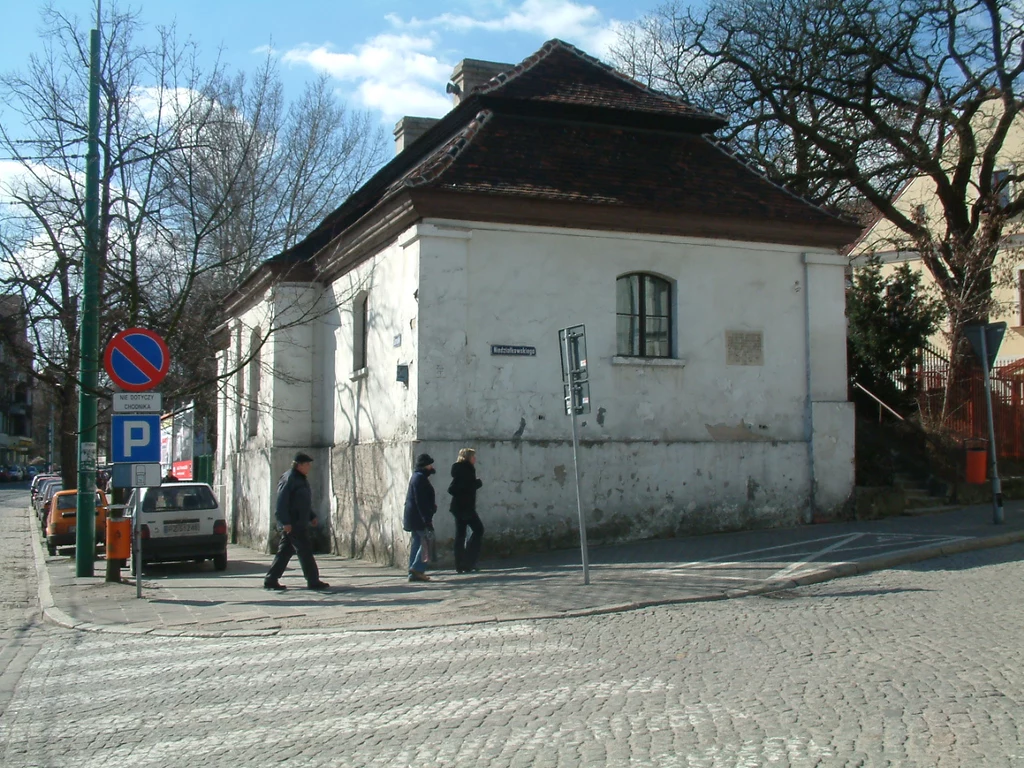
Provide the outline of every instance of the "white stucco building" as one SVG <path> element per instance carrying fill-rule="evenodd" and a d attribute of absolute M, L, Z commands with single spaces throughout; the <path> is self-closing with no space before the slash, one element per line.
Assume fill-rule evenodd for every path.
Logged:
<path fill-rule="evenodd" d="M 724 120 L 637 84 L 557 39 L 514 68 L 466 60 L 453 75 L 459 103 L 440 121 L 407 118 L 398 126 L 398 156 L 295 248 L 267 262 L 226 300 L 227 320 L 221 330 L 221 371 L 233 375 L 220 401 L 217 472 L 237 540 L 262 548 L 270 544 L 275 481 L 300 448 L 317 458 L 311 478 L 334 551 L 390 562 L 406 555 L 401 510 L 415 454 L 428 452 L 437 460 L 438 534 L 443 543 L 454 531 L 445 493 L 449 466 L 464 445 L 478 450 L 479 510 L 487 528 L 485 555 L 571 545 L 578 541 L 570 429 L 562 398 L 558 330 L 585 323 L 593 413 L 582 418 L 580 467 L 591 542 L 796 523 L 833 512 L 852 492 L 854 420 L 846 389 L 843 247 L 859 229 L 790 195 L 744 166 L 705 137 Z"/>

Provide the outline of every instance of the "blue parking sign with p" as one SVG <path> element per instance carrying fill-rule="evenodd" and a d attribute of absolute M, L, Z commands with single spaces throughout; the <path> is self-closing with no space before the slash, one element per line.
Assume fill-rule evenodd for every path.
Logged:
<path fill-rule="evenodd" d="M 113 463 L 159 463 L 161 459 L 160 430 L 160 414 L 113 414 L 111 425 L 111 451 Z"/>

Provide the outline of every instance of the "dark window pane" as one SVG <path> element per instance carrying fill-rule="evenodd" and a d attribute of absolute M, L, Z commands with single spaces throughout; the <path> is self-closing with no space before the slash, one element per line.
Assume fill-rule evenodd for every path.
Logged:
<path fill-rule="evenodd" d="M 670 284 L 666 281 L 656 277 L 647 276 L 645 280 L 645 314 L 666 317 L 670 316 Z"/>
<path fill-rule="evenodd" d="M 635 275 L 630 275 L 618 278 L 616 288 L 616 309 L 617 313 L 625 315 L 639 315 L 639 278 Z"/>
<path fill-rule="evenodd" d="M 646 334 L 644 356 L 655 357 L 670 357 L 670 320 L 666 318 L 648 317 L 645 321 Z"/>
<path fill-rule="evenodd" d="M 639 324 L 638 319 L 627 315 L 617 315 L 617 355 L 636 356 L 640 354 L 639 347 Z"/>

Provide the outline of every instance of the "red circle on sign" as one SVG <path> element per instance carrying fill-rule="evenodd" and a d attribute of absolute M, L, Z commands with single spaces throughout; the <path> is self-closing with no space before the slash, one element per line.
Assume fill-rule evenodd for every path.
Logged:
<path fill-rule="evenodd" d="M 116 334 L 107 345 L 104 356 L 104 367 L 113 382 L 126 391 L 137 392 L 150 390 L 162 382 L 168 372 L 170 361 L 169 351 L 161 336 L 155 332 L 145 328 L 130 328 Z M 141 337 L 152 343 L 145 345 L 151 348 L 154 343 L 159 352 L 159 360 L 151 359 L 137 349 L 131 342 L 132 337 Z M 119 353 L 125 360 L 139 375 L 142 381 L 129 381 L 122 371 L 118 371 L 119 366 L 114 359 L 115 352 Z"/>

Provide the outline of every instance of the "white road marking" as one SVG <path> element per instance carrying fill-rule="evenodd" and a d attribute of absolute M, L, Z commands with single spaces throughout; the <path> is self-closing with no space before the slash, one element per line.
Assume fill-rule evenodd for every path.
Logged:
<path fill-rule="evenodd" d="M 806 560 L 800 561 L 778 571 L 770 576 L 769 580 L 783 579 L 829 552 L 840 548 L 865 535 L 862 533 L 856 533 L 845 537 L 830 546 L 824 548 Z"/>

